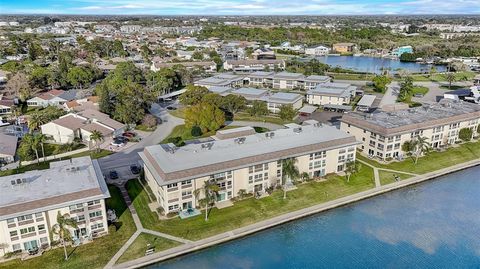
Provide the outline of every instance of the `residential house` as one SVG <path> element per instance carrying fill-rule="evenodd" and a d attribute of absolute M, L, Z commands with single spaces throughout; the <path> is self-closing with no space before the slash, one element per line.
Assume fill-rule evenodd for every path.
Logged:
<path fill-rule="evenodd" d="M 353 53 L 356 51 L 357 47 L 355 43 L 336 43 L 334 44 L 333 45 L 333 51 L 337 52 L 338 53 Z"/>
<path fill-rule="evenodd" d="M 152 61 L 152 65 L 150 66 L 150 70 L 156 72 L 160 70 L 162 68 L 170 68 L 176 65 L 181 65 L 187 68 L 187 69 L 200 68 L 206 71 L 207 72 L 216 72 L 217 68 L 217 66 L 215 62 L 211 61 L 179 62 L 168 62 L 170 63 Z"/>
<path fill-rule="evenodd" d="M 14 162 L 16 153 L 18 138 L 15 136 L 8 135 L 1 133 L 0 134 L 0 164 L 2 164 Z"/>
<path fill-rule="evenodd" d="M 51 162 L 49 169 L 28 171 L 24 173 L 0 177 L 0 191 L 2 195 L 0 202 L 0 244 L 5 244 L 4 252 L 25 251 L 48 247 L 60 239 L 51 231 L 57 223 L 57 217 L 59 213 L 63 215 L 67 214 L 76 221 L 78 227 L 67 227 L 75 244 L 86 243 L 97 237 L 108 233 L 107 213 L 105 201 L 110 195 L 101 170 L 96 160 L 92 160 L 88 157 L 81 157 L 63 161 Z"/>
<path fill-rule="evenodd" d="M 89 142 L 91 133 L 95 130 L 100 132 L 106 138 L 120 136 L 125 130 L 126 126 L 122 123 L 116 121 L 112 119 L 107 115 L 98 111 L 90 109 L 88 109 L 75 113 L 70 113 L 61 117 L 58 119 L 45 124 L 41 126 L 41 130 L 44 135 L 46 135 L 52 139 L 57 143 L 64 144 L 73 142 L 76 137 L 84 141 Z"/>
<path fill-rule="evenodd" d="M 307 55 L 316 56 L 322 56 L 326 55 L 330 53 L 330 48 L 323 46 L 320 45 L 320 46 L 306 48 L 305 50 L 305 54 Z"/>
<path fill-rule="evenodd" d="M 254 50 L 252 54 L 251 55 L 253 59 L 258 60 L 272 60 L 276 59 L 276 57 L 275 53 L 272 49 L 266 48 L 259 48 L 255 50 Z"/>
<path fill-rule="evenodd" d="M 392 50 L 391 54 L 394 56 L 399 57 L 404 53 L 413 53 L 413 47 L 411 46 L 400 46 L 402 47 L 398 47 Z"/>
<path fill-rule="evenodd" d="M 44 107 L 51 106 L 62 106 L 67 102 L 76 99 L 77 95 L 77 90 L 62 91 L 64 90 L 54 90 L 56 89 L 43 93 L 42 93 L 37 96 L 27 100 L 27 105 L 30 106 Z"/>
<path fill-rule="evenodd" d="M 215 202 L 220 203 L 237 197 L 240 190 L 244 190 L 248 193 L 263 194 L 268 188 L 280 185 L 282 176 L 282 160 L 293 157 L 296 161 L 295 165 L 301 173 L 307 173 L 312 177 L 322 177 L 330 173 L 344 172 L 346 161 L 355 160 L 355 148 L 358 143 L 354 137 L 334 127 L 320 124 L 316 124 L 294 128 L 282 129 L 262 134 L 254 134 L 197 144 L 191 144 L 178 148 L 171 144 L 150 146 L 145 148 L 143 152 L 139 153 L 144 164 L 145 177 L 159 204 L 165 213 L 175 212 L 199 206 L 198 200 L 203 199 L 203 193 L 196 197 L 195 192 L 202 189 L 206 181 L 214 182 L 220 189 Z"/>

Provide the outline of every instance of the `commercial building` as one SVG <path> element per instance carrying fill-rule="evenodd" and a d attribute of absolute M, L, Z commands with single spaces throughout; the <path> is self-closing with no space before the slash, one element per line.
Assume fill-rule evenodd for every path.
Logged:
<path fill-rule="evenodd" d="M 139 154 L 144 163 L 145 177 L 157 200 L 166 213 L 198 207 L 198 200 L 203 198 L 203 193 L 195 197 L 196 190 L 203 188 L 205 181 L 214 181 L 220 188 L 217 198 L 218 203 L 237 197 L 240 190 L 244 190 L 249 193 L 264 193 L 266 189 L 281 184 L 282 170 L 282 159 L 295 158 L 295 163 L 300 173 L 306 172 L 313 177 L 321 177 L 327 174 L 340 172 L 344 171 L 346 162 L 355 159 L 355 148 L 358 143 L 354 137 L 334 127 L 316 123 L 316 124 L 294 128 L 281 129 L 271 132 L 247 135 L 234 138 L 230 135 L 228 139 L 212 141 L 200 144 L 191 144 L 177 148 L 172 144 L 148 146 Z"/>
<path fill-rule="evenodd" d="M 111 197 L 99 166 L 96 160 L 91 160 L 89 156 L 51 163 L 49 169 L 29 171 L 21 174 L 0 177 L 0 244 L 5 244 L 4 252 L 25 251 L 50 246 L 53 241 L 59 240 L 58 236 L 52 233 L 52 228 L 57 222 L 57 214 L 68 214 L 71 218 L 76 220 L 78 227 L 69 229 L 75 244 L 87 242 L 98 236 L 108 233 L 105 199 Z"/>
<path fill-rule="evenodd" d="M 351 98 L 355 96 L 356 89 L 358 88 L 350 84 L 344 83 L 333 83 L 329 82 L 325 83 L 319 84 L 313 89 L 307 91 L 306 100 L 309 104 L 322 106 L 329 105 L 347 105 L 351 102 Z"/>
<path fill-rule="evenodd" d="M 480 106 L 472 103 L 447 99 L 442 99 L 439 103 L 433 104 L 425 104 L 421 107 L 412 108 L 388 112 L 381 111 L 377 111 L 373 113 L 366 113 L 354 112 L 346 114 L 342 117 L 340 129 L 355 136 L 357 140 L 362 142 L 360 147 L 364 153 L 378 158 L 383 160 L 390 158 L 401 158 L 406 154 L 402 150 L 402 145 L 406 142 L 416 138 L 419 136 L 427 138 L 432 148 L 441 148 L 453 144 L 459 140 L 459 131 L 463 128 L 469 128 L 473 130 L 474 136 L 478 135 L 476 131 L 480 122 Z"/>

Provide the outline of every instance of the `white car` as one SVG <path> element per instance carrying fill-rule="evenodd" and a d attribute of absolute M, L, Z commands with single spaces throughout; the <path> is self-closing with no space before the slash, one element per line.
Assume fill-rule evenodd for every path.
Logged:
<path fill-rule="evenodd" d="M 7 122 L 5 122 L 2 120 L 0 120 L 0 127 L 5 126 L 7 126 L 11 124 Z"/>

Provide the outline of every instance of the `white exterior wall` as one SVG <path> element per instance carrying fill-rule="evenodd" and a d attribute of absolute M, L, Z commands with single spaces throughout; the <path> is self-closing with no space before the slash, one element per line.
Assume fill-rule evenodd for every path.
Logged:
<path fill-rule="evenodd" d="M 108 233 L 108 227 L 106 215 L 106 207 L 104 199 L 99 199 L 99 203 L 88 207 L 87 203 L 83 203 L 83 211 L 77 210 L 72 211 L 67 207 L 62 207 L 51 210 L 44 211 L 40 210 L 33 214 L 25 214 L 31 216 L 32 218 L 21 222 L 18 217 L 23 217 L 20 215 L 11 219 L 0 221 L 0 243 L 5 243 L 9 246 L 3 251 L 6 253 L 19 249 L 23 251 L 25 250 L 25 243 L 35 241 L 39 248 L 43 245 L 47 245 L 51 244 L 50 234 L 53 226 L 56 224 L 57 215 L 59 211 L 63 214 L 68 214 L 72 217 L 83 215 L 85 216 L 85 220 L 78 223 L 78 229 L 86 228 L 86 235 L 81 242 L 85 239 L 91 236 L 92 232 L 96 231 L 100 235 Z M 90 218 L 88 213 L 102 211 L 101 216 Z M 91 229 L 92 224 L 100 224 L 104 226 L 91 231 Z M 32 229 L 33 226 L 34 231 L 21 234 L 21 229 Z M 15 232 L 18 234 L 11 237 L 10 232 Z M 38 229 L 41 225 L 45 226 L 43 230 Z M 74 229 L 70 229 L 70 231 L 74 236 Z M 54 236 L 53 240 L 59 240 Z M 0 250 L 0 255 L 2 254 Z"/>
<path fill-rule="evenodd" d="M 306 100 L 309 104 L 316 105 L 328 105 L 326 104 L 340 105 L 349 104 L 350 102 L 350 98 L 346 98 L 333 96 L 315 95 L 309 94 L 306 96 Z"/>
<path fill-rule="evenodd" d="M 262 168 L 258 169 L 247 167 L 237 169 L 230 171 L 230 176 L 227 171 L 226 180 L 217 181 L 217 185 L 225 182 L 225 187 L 221 186 L 220 194 L 225 194 L 225 200 L 237 197 L 239 190 L 243 189 L 252 194 L 256 189 L 262 191 L 277 184 L 281 184 L 281 164 L 277 164 L 277 160 L 265 163 L 262 163 Z M 166 213 L 184 209 L 184 203 L 191 202 L 191 207 L 199 207 L 196 200 L 204 198 L 202 192 L 198 198 L 193 195 L 196 189 L 202 189 L 205 181 L 209 179 L 207 176 L 193 179 L 189 182 L 180 182 L 167 185 L 159 186 L 145 164 L 145 177 L 148 184 L 154 193 L 161 207 L 163 207 Z M 332 173 L 342 172 L 345 164 L 348 160 L 355 160 L 355 146 L 347 146 L 341 148 L 324 151 L 324 153 L 315 155 L 307 154 L 296 157 L 297 160 L 296 165 L 300 173 L 306 172 L 312 177 L 316 176 L 320 177 Z M 182 192 L 187 192 L 191 191 L 192 195 L 182 195 Z"/>
<path fill-rule="evenodd" d="M 50 136 L 55 142 L 63 144 L 69 143 L 73 142 L 73 141 L 75 137 L 75 132 L 72 130 L 61 126 L 52 122 L 46 124 L 41 126 L 41 130 L 42 134 Z"/>
<path fill-rule="evenodd" d="M 402 151 L 401 147 L 405 142 L 410 141 L 417 136 L 426 137 L 432 148 L 438 148 L 447 146 L 453 144 L 459 140 L 458 133 L 463 128 L 471 128 L 474 132 L 475 137 L 477 127 L 480 122 L 480 118 L 479 120 L 457 122 L 417 131 L 411 131 L 387 137 L 382 136 L 356 126 L 342 122 L 341 121 L 340 129 L 355 136 L 358 142 L 359 141 L 363 143 L 359 147 L 365 155 L 372 155 L 381 159 L 400 157 L 404 156 L 407 153 Z"/>

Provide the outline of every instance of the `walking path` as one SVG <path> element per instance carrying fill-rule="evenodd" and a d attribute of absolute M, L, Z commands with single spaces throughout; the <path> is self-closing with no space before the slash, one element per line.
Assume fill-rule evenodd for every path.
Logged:
<path fill-rule="evenodd" d="M 375 187 L 377 188 L 381 187 L 381 182 L 380 178 L 379 171 L 384 171 L 396 173 L 401 174 L 405 174 L 413 176 L 420 176 L 417 174 L 406 172 L 395 170 L 383 168 L 379 168 L 373 165 L 362 160 L 357 159 L 357 161 L 372 168 L 374 173 L 374 175 Z"/>
<path fill-rule="evenodd" d="M 110 260 L 104 268 L 112 268 L 118 260 L 133 243 L 141 233 L 146 233 L 165 238 L 171 240 L 179 242 L 185 244 L 192 243 L 192 241 L 170 235 L 151 230 L 144 228 L 133 205 L 130 197 L 129 197 L 127 189 L 126 190 L 125 185 L 120 183 L 121 184 L 116 184 L 119 188 L 121 192 L 123 198 L 128 208 L 131 213 L 133 219 L 137 230 L 127 241 L 120 249 Z"/>
<path fill-rule="evenodd" d="M 212 246 L 224 242 L 238 238 L 275 226 L 327 210 L 379 195 L 387 192 L 432 179 L 444 175 L 475 166 L 480 165 L 480 159 L 475 160 L 421 175 L 375 188 L 345 197 L 292 212 L 236 229 L 220 234 L 197 241 L 188 243 L 144 257 L 113 266 L 114 269 L 127 268 L 139 268 L 153 263 L 162 261 Z M 373 166 L 362 162 L 371 167 Z"/>

